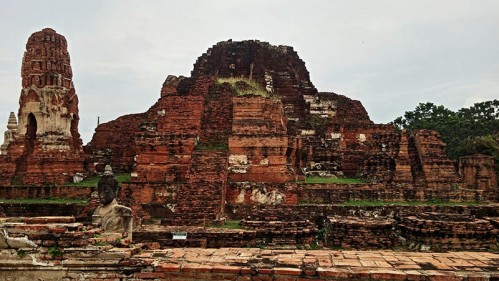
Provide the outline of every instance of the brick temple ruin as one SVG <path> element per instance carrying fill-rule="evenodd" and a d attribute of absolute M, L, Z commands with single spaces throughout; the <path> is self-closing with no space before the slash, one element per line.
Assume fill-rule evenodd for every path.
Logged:
<path fill-rule="evenodd" d="M 231 40 L 217 43 L 198 58 L 189 77 L 168 75 L 161 89 L 159 100 L 145 112 L 125 115 L 109 122 L 98 125 L 91 141 L 83 147 L 78 130 L 78 98 L 75 92 L 66 39 L 49 27 L 33 34 L 28 40 L 22 64 L 22 88 L 18 114 L 10 113 L 0 157 L 0 199 L 58 198 L 87 200 L 87 204 L 0 203 L 0 249 L 0 277 L 13 278 L 19 268 L 27 268 L 23 277 L 47 275 L 49 280 L 109 279 L 134 280 L 170 279 L 175 280 L 327 280 L 331 279 L 438 280 L 492 280 L 499 277 L 499 219 L 498 190 L 493 158 L 485 155 L 466 156 L 458 163 L 445 155 L 445 146 L 438 132 L 428 130 L 400 131 L 390 124 L 374 124 L 361 102 L 332 92 L 319 92 L 312 83 L 304 63 L 291 46 L 276 46 L 255 40 L 236 42 Z M 127 173 L 132 177 L 121 185 L 119 203 L 132 208 L 134 217 L 133 246 L 124 248 L 119 238 L 108 240 L 100 236 L 102 230 L 89 222 L 89 214 L 97 205 L 94 186 L 71 186 L 73 178 L 102 174 L 107 164 L 116 172 Z M 360 183 L 307 183 L 309 177 L 326 178 L 358 178 Z M 354 201 L 386 202 L 379 206 L 349 206 L 344 203 Z M 400 202 L 453 202 L 449 205 L 405 205 Z M 35 246 L 21 250 L 13 246 L 20 239 L 27 239 Z M 215 228 L 234 220 L 240 222 L 237 229 Z M 310 250 L 317 242 L 322 250 Z M 407 252 L 391 252 L 392 248 Z"/>
<path fill-rule="evenodd" d="M 0 158 L 0 182 L 1 186 L 22 185 L 38 185 L 63 184 L 71 179 L 75 174 L 84 172 L 83 166 L 84 158 L 81 139 L 78 130 L 79 115 L 78 108 L 78 99 L 72 81 L 72 72 L 66 38 L 48 27 L 31 35 L 26 45 L 21 69 L 22 81 L 22 87 L 17 118 L 11 113 Z"/>
<path fill-rule="evenodd" d="M 366 189 L 373 199 L 393 201 L 425 200 L 432 197 L 452 196 L 471 197 L 486 201 L 494 197 L 497 190 L 494 172 L 490 169 L 483 173 L 487 179 L 481 180 L 483 187 L 468 184 L 469 189 L 455 192 L 456 187 L 464 186 L 463 175 L 467 178 L 466 183 L 477 181 L 478 174 L 468 171 L 461 175 L 457 171 L 457 163 L 447 157 L 444 150 L 445 146 L 437 132 L 425 130 L 411 132 L 399 131 L 393 126 L 373 123 L 361 103 L 338 94 L 317 91 L 310 80 L 305 64 L 291 47 L 275 46 L 259 41 L 219 42 L 197 59 L 190 77 L 168 76 L 163 86 L 159 100 L 145 113 L 126 115 L 115 120 L 98 126 L 92 140 L 85 149 L 94 169 L 108 164 L 133 174 L 132 180 L 123 186 L 125 199 L 138 210 L 146 209 L 163 218 L 165 224 L 188 225 L 211 224 L 223 216 L 224 204 L 241 205 L 281 204 L 293 205 L 313 197 L 318 204 L 363 199 L 361 195 L 340 195 L 357 191 L 349 187 L 322 188 L 324 193 L 299 183 L 309 176 L 334 177 L 362 177 L 370 183 L 356 190 Z M 154 210 L 155 206 L 170 206 L 161 210 Z M 485 161 L 478 157 L 476 161 Z"/>

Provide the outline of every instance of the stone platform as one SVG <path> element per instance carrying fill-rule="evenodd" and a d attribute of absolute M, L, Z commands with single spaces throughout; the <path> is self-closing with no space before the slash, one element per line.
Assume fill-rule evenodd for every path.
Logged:
<path fill-rule="evenodd" d="M 373 251 L 301 250 L 270 250 L 254 248 L 188 249 L 176 248 L 160 250 L 140 250 L 140 245 L 130 248 L 117 248 L 96 250 L 92 253 L 81 249 L 66 249 L 61 260 L 38 260 L 38 256 L 28 251 L 25 257 L 19 257 L 14 250 L 0 250 L 0 280 L 18 280 L 22 277 L 43 276 L 45 280 L 226 280 L 341 280 L 495 280 L 499 280 L 499 254 L 495 253 L 479 252 L 419 253 L 413 252 Z"/>

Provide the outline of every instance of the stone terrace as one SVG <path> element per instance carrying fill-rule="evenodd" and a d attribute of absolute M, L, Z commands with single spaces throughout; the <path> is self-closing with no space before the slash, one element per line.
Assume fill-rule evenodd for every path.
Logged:
<path fill-rule="evenodd" d="M 137 248 L 113 248 L 106 254 L 100 251 L 88 252 L 84 253 L 75 249 L 65 251 L 65 258 L 60 261 L 38 261 L 36 255 L 29 252 L 25 257 L 19 258 L 14 250 L 4 250 L 0 252 L 0 279 L 41 276 L 49 280 L 159 280 L 283 280 L 456 280 L 499 280 L 499 254 L 470 252 L 424 253 L 381 251 L 374 252 L 366 251 L 302 250 L 267 250 L 252 248 L 190 249 L 144 250 L 140 252 Z"/>

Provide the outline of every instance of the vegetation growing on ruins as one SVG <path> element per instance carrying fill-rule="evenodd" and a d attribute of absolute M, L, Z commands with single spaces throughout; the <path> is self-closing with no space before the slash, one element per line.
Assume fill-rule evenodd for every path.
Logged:
<path fill-rule="evenodd" d="M 365 183 L 363 180 L 354 178 L 340 178 L 328 177 L 312 176 L 308 176 L 303 183 L 310 184 L 325 184 L 329 183 L 342 184 L 360 184 Z"/>
<path fill-rule="evenodd" d="M 331 120 L 330 118 L 326 118 L 316 115 L 312 115 L 308 121 L 311 127 L 317 132 L 322 135 L 323 134 L 325 133 L 327 128 L 330 126 L 331 126 Z"/>
<path fill-rule="evenodd" d="M 222 225 L 213 225 L 209 227 L 216 228 L 235 229 L 241 229 L 241 226 L 239 225 L 240 221 L 238 220 L 226 220 L 224 224 Z"/>
<path fill-rule="evenodd" d="M 63 252 L 62 251 L 58 246 L 57 244 L 48 249 L 48 253 L 51 257 L 52 259 L 61 258 L 63 256 Z"/>
<path fill-rule="evenodd" d="M 462 108 L 455 112 L 446 108 L 442 104 L 438 106 L 429 102 L 425 103 L 421 103 L 412 111 L 408 111 L 402 116 L 395 119 L 392 123 L 400 129 L 416 130 L 417 129 L 428 129 L 438 131 L 441 135 L 443 141 L 447 144 L 446 149 L 447 154 L 452 158 L 457 159 L 462 156 L 479 153 L 495 157 L 495 165 L 496 173 L 499 174 L 499 100 L 495 100 L 476 103 L 472 106 L 468 108 Z"/>
<path fill-rule="evenodd" d="M 17 198 L 15 199 L 0 199 L 0 203 L 9 204 L 87 204 L 87 201 L 82 199 L 75 199 L 53 198 Z"/>
<path fill-rule="evenodd" d="M 67 183 L 64 185 L 69 186 L 73 186 L 92 187 L 96 187 L 99 180 L 100 180 L 101 176 L 97 175 L 98 176 L 91 177 L 77 183 Z M 130 181 L 131 177 L 130 173 L 118 173 L 114 175 L 116 180 L 118 181 L 118 185 L 121 186 L 122 182 L 129 181 Z"/>
<path fill-rule="evenodd" d="M 26 255 L 26 251 L 22 249 L 18 249 L 17 252 L 18 257 L 21 258 L 25 257 Z"/>
<path fill-rule="evenodd" d="M 482 203 L 476 202 L 454 202 L 446 201 L 438 199 L 432 199 L 434 200 L 420 201 L 363 201 L 347 201 L 339 205 L 346 206 L 384 206 L 389 205 L 412 206 L 424 206 L 428 205 L 443 206 L 450 206 L 473 205 L 479 205 Z"/>
<path fill-rule="evenodd" d="M 264 88 L 258 83 L 256 81 L 244 78 L 218 78 L 217 81 L 218 84 L 228 83 L 234 88 L 238 96 L 251 95 L 256 95 L 268 98 L 273 98 L 274 96 L 272 95 Z"/>
<path fill-rule="evenodd" d="M 195 149 L 198 150 L 228 150 L 228 144 L 224 143 L 211 145 L 204 145 L 197 143 Z"/>

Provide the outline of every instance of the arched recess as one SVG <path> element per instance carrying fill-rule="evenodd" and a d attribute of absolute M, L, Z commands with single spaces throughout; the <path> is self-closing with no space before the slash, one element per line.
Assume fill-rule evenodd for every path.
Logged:
<path fill-rule="evenodd" d="M 33 113 L 29 113 L 31 114 L 28 114 L 27 122 L 26 139 L 32 141 L 34 141 L 36 138 L 37 126 L 37 122 L 36 118 Z"/>
<path fill-rule="evenodd" d="M 78 140 L 80 136 L 78 132 L 78 123 L 79 119 L 77 115 L 75 113 L 71 121 L 70 129 L 71 135 L 76 141 L 77 138 Z"/>

